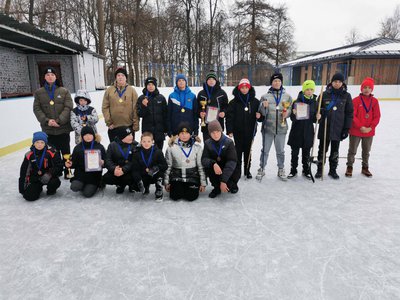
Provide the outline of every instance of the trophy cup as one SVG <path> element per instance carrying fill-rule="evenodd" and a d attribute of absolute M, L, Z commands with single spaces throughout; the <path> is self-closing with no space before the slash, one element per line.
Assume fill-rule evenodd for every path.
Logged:
<path fill-rule="evenodd" d="M 285 118 L 283 116 L 284 113 L 287 112 L 287 108 L 289 108 L 291 103 L 287 101 L 283 101 L 282 104 L 283 108 L 282 113 L 282 120 L 281 125 L 282 127 L 286 127 Z"/>
<path fill-rule="evenodd" d="M 66 161 L 66 162 L 70 162 L 71 156 L 71 154 L 64 154 L 63 157 Z M 69 179 L 71 179 L 73 176 L 70 168 L 67 168 L 68 172 L 67 176 L 65 176 Z"/>
<path fill-rule="evenodd" d="M 206 104 L 207 104 L 207 100 L 203 100 L 205 99 L 201 100 L 200 99 L 201 109 L 202 107 L 202 112 L 205 112 Z M 205 121 L 205 117 L 201 117 L 202 121 L 201 123 L 201 127 L 205 127 L 206 125 Z"/>

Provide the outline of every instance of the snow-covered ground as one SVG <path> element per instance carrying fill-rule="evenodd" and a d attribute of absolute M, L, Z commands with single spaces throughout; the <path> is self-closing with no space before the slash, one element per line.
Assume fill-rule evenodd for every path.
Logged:
<path fill-rule="evenodd" d="M 400 299 L 400 186 L 398 177 L 400 166 L 400 140 L 398 114 L 400 102 L 380 102 L 382 114 L 370 158 L 370 169 L 374 176 L 368 179 L 360 174 L 361 162 L 357 159 L 353 179 L 344 178 L 346 159 L 340 159 L 338 171 L 341 177 L 338 181 L 327 178 L 314 184 L 301 177 L 285 182 L 278 180 L 275 153 L 272 148 L 263 182 L 242 179 L 239 183 L 240 192 L 234 196 L 227 194 L 215 199 L 209 199 L 210 185 L 196 202 L 172 202 L 166 194 L 162 203 L 154 202 L 154 186 L 147 198 L 127 193 L 116 195 L 114 187 L 108 187 L 89 200 L 69 191 L 69 182 L 62 180 L 62 185 L 55 196 L 46 196 L 33 203 L 27 202 L 18 194 L 17 181 L 25 149 L 0 158 L 0 299 L 283 299 Z M 259 160 L 261 137 L 259 132 L 254 143 L 252 172 L 255 176 Z M 346 157 L 348 144 L 348 139 L 341 144 L 340 157 Z M 103 119 L 99 126 L 106 146 L 108 142 Z M 289 171 L 290 149 L 286 147 L 286 171 Z"/>

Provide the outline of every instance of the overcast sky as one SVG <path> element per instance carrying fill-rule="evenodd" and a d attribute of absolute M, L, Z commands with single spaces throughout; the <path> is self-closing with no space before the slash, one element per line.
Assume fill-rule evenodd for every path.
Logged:
<path fill-rule="evenodd" d="M 289 10 L 289 15 L 296 26 L 294 35 L 297 46 L 297 51 L 320 51 L 343 46 L 346 35 L 350 32 L 351 28 L 355 27 L 363 38 L 363 40 L 376 37 L 380 27 L 380 23 L 385 17 L 392 16 L 394 10 L 397 4 L 400 4 L 400 0 L 285 0 L 269 0 L 268 2 L 274 5 L 282 3 L 286 3 Z"/>

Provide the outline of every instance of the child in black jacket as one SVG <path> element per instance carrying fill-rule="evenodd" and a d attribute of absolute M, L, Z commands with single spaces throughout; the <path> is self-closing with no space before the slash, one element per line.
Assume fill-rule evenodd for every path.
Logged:
<path fill-rule="evenodd" d="M 44 185 L 47 185 L 47 195 L 53 195 L 61 184 L 61 183 L 58 177 L 63 168 L 60 154 L 55 151 L 56 150 L 47 146 L 48 138 L 45 132 L 37 132 L 33 134 L 32 145 L 29 151 L 25 154 L 23 162 L 20 169 L 19 186 L 19 191 L 27 201 L 33 201 L 39 199 L 41 193 Z"/>
<path fill-rule="evenodd" d="M 237 87 L 233 91 L 234 99 L 230 101 L 228 108 L 226 120 L 227 134 L 232 138 L 233 136 L 237 155 L 237 167 L 240 175 L 242 163 L 242 155 L 244 162 L 244 175 L 249 179 L 253 178 L 250 172 L 251 156 L 251 150 L 252 142 L 256 133 L 257 120 L 261 118 L 261 115 L 258 110 L 260 104 L 259 100 L 255 97 L 255 91 L 248 79 L 242 79 Z"/>
<path fill-rule="evenodd" d="M 163 197 L 163 187 L 162 182 L 164 174 L 168 166 L 162 151 L 155 145 L 154 146 L 153 134 L 149 132 L 144 132 L 141 137 L 141 145 L 133 155 L 133 178 L 141 192 L 145 195 L 149 194 L 149 188 L 150 184 L 155 184 L 156 188 L 155 196 L 157 201 L 162 201 Z"/>
<path fill-rule="evenodd" d="M 115 129 L 116 138 L 113 142 L 109 144 L 106 155 L 106 159 L 105 166 L 108 171 L 103 177 L 103 184 L 113 185 L 117 185 L 116 193 L 121 195 L 124 191 L 128 184 L 130 192 L 134 192 L 137 188 L 133 181 L 132 172 L 132 156 L 138 144 L 133 139 L 132 130 L 128 127 L 122 126 Z"/>
<path fill-rule="evenodd" d="M 206 176 L 209 177 L 213 188 L 209 195 L 210 198 L 214 198 L 222 192 L 230 192 L 233 194 L 238 192 L 238 188 L 237 183 L 240 177 L 240 170 L 236 169 L 237 161 L 237 157 L 235 147 L 233 141 L 222 133 L 222 128 L 218 120 L 214 120 L 208 124 L 209 135 L 212 137 L 206 141 L 205 144 L 202 156 L 202 164 L 205 170 Z"/>
<path fill-rule="evenodd" d="M 75 168 L 74 176 L 71 180 L 71 190 L 75 192 L 81 191 L 84 196 L 88 198 L 93 196 L 101 185 L 102 169 L 106 155 L 104 147 L 99 142 L 99 136 L 96 137 L 94 130 L 88 126 L 84 126 L 81 131 L 81 136 L 82 142 L 75 146 L 73 151 L 71 160 L 70 160 L 65 163 L 66 168 Z M 99 164 L 100 170 L 90 170 L 87 160 L 91 150 L 99 150 Z M 97 151 L 92 153 L 97 154 Z"/>
<path fill-rule="evenodd" d="M 143 95 L 140 96 L 137 102 L 138 112 L 140 118 L 142 118 L 141 129 L 142 127 L 142 132 L 152 132 L 156 146 L 162 151 L 165 138 L 168 131 L 168 109 L 167 102 L 164 96 L 160 94 L 157 88 L 157 82 L 156 78 L 152 77 L 148 77 L 145 81 L 145 87 L 143 90 Z"/>

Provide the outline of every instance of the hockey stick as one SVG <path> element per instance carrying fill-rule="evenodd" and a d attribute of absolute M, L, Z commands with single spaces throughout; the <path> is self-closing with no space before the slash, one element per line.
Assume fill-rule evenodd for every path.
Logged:
<path fill-rule="evenodd" d="M 252 142 L 251 143 L 249 155 L 247 162 L 246 173 L 247 174 L 249 174 L 250 168 L 250 164 L 252 153 L 252 149 L 254 142 L 257 131 L 257 127 L 258 127 L 257 121 L 256 120 L 253 132 Z M 246 175 L 245 180 L 247 179 L 247 175 Z"/>
<path fill-rule="evenodd" d="M 314 158 L 318 156 L 317 145 L 317 141 L 319 126 L 319 121 L 317 118 L 314 130 L 313 145 L 311 151 L 310 159 L 309 163 L 309 167 L 311 178 L 313 183 L 315 183 L 315 180 L 311 170 L 312 163 Z M 321 91 L 319 97 L 319 101 L 318 105 L 317 114 L 320 114 L 322 99 L 323 89 L 323 85 L 321 85 Z"/>

